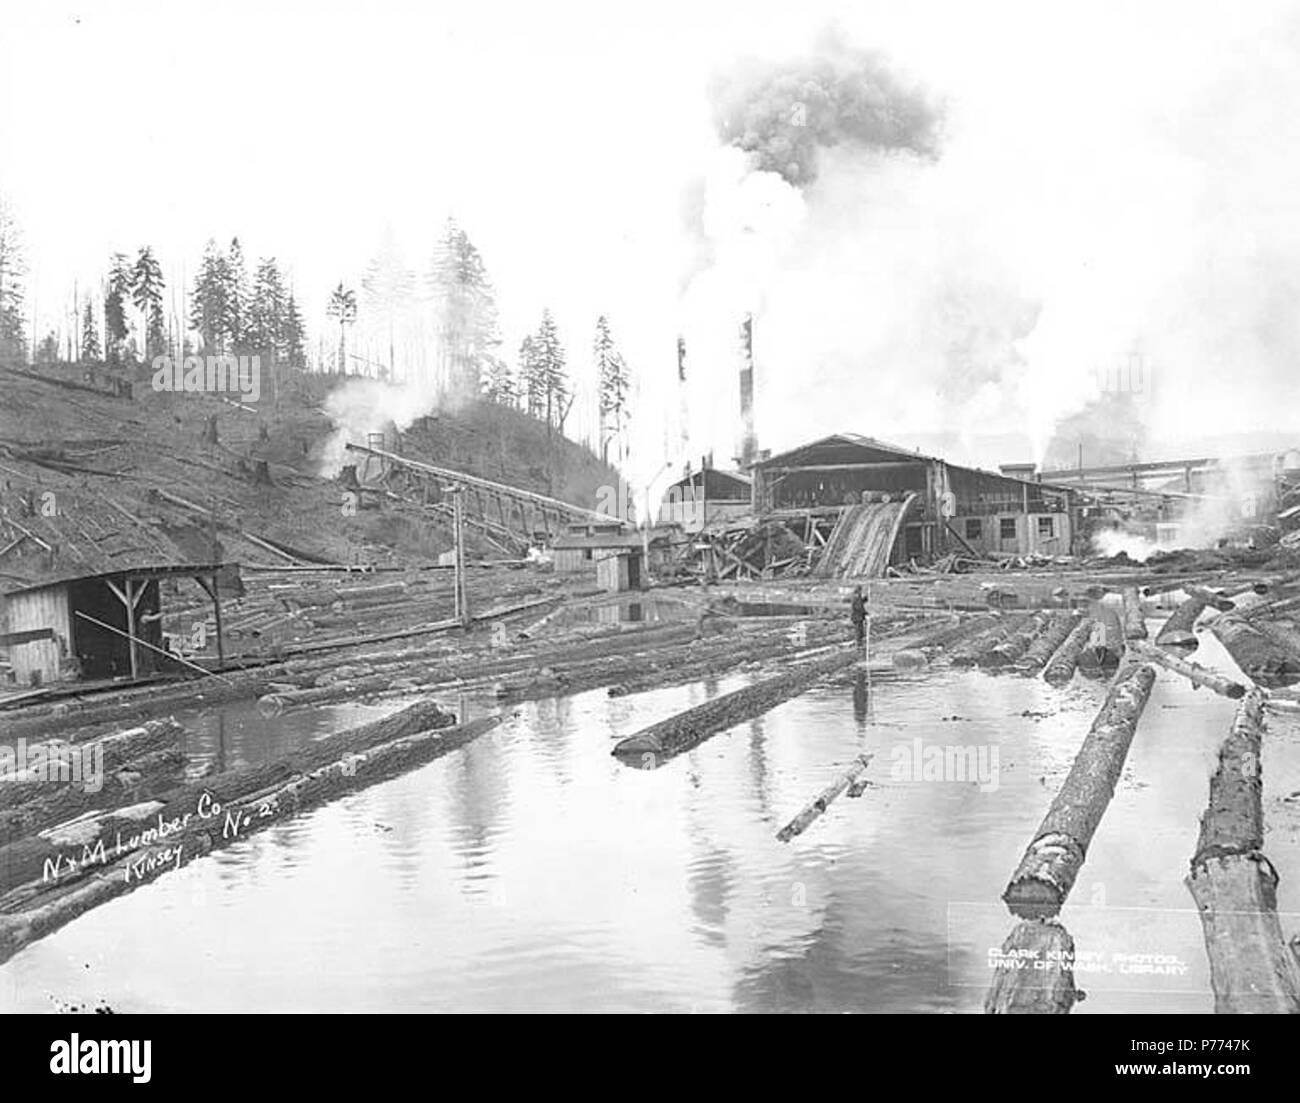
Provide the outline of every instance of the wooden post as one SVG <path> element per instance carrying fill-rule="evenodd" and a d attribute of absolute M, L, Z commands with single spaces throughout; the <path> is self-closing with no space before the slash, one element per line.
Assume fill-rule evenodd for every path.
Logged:
<path fill-rule="evenodd" d="M 224 669 L 224 655 L 222 617 L 219 593 L 218 572 L 214 571 L 211 577 L 210 589 L 207 580 L 201 576 L 195 576 L 195 580 L 213 602 L 214 608 L 218 669 Z"/>
<path fill-rule="evenodd" d="M 463 488 L 458 485 L 453 488 L 454 533 L 455 547 L 455 574 L 456 618 L 463 627 L 468 627 L 470 619 L 465 578 L 464 539 L 464 519 Z"/>

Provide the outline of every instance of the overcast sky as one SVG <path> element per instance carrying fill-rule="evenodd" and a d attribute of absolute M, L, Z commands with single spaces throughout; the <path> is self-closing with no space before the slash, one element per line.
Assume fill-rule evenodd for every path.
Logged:
<path fill-rule="evenodd" d="M 1166 374 L 1151 423 L 1166 436 L 1191 421 L 1235 429 L 1294 416 L 1277 401 L 1296 375 L 1300 282 L 1296 4 L 795 3 L 393 3 L 0 2 L 0 184 L 26 237 L 41 330 L 70 305 L 72 280 L 98 284 L 110 253 L 152 244 L 172 278 L 194 269 L 206 239 L 240 236 L 248 259 L 274 254 L 291 272 L 314 336 L 321 328 L 327 290 L 341 279 L 355 285 L 387 226 L 394 228 L 413 266 L 423 269 L 442 221 L 453 213 L 478 245 L 498 288 L 509 350 L 550 305 L 579 374 L 587 370 L 594 316 L 608 312 L 642 382 L 641 469 L 658 466 L 664 418 L 680 407 L 671 385 L 683 286 L 697 244 L 683 225 L 684 197 L 717 152 L 706 91 L 709 76 L 741 54 L 775 57 L 803 50 L 831 20 L 947 101 L 947 143 L 932 168 L 840 165 L 810 197 L 807 224 L 783 255 L 759 322 L 759 443 L 778 448 L 839 428 L 902 440 L 931 429 L 958 433 L 957 458 L 990 464 L 1041 448 L 1053 419 L 1095 394 L 1095 370 L 1139 343 Z M 690 450 L 727 454 L 735 432 L 733 366 L 693 365 Z M 995 323 L 972 342 L 1001 367 L 956 384 L 944 345 L 955 314 L 998 319 L 1024 307 L 1035 321 L 1027 333 Z M 1020 454 L 991 454 L 987 434 L 1022 434 Z"/>

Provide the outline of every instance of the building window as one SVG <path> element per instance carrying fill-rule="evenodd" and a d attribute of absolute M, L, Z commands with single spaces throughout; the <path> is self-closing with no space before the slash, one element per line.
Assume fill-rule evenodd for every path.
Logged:
<path fill-rule="evenodd" d="M 978 540 L 982 538 L 982 524 L 980 519 L 965 519 L 965 537 L 969 540 Z"/>
<path fill-rule="evenodd" d="M 1002 540 L 1012 540 L 1017 538 L 1017 525 L 1016 518 L 1012 517 L 1001 518 L 1000 525 L 1000 535 Z"/>
<path fill-rule="evenodd" d="M 1037 518 L 1037 530 L 1039 538 L 1050 538 L 1054 537 L 1054 519 L 1049 516 L 1041 516 Z"/>
<path fill-rule="evenodd" d="M 583 556 L 584 560 L 591 560 L 593 557 L 593 553 L 591 548 L 585 548 L 583 551 Z"/>

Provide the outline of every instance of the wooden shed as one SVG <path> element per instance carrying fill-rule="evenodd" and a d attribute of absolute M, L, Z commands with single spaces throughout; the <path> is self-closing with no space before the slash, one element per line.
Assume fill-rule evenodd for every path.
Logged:
<path fill-rule="evenodd" d="M 221 633 L 221 590 L 230 593 L 238 578 L 238 564 L 188 564 L 133 567 L 103 574 L 54 579 L 9 591 L 5 596 L 0 647 L 7 649 L 13 680 L 29 686 L 61 681 L 137 678 L 176 667 L 163 646 L 160 580 L 175 577 L 192 578 L 213 601 L 217 630 L 218 666 L 224 661 Z"/>

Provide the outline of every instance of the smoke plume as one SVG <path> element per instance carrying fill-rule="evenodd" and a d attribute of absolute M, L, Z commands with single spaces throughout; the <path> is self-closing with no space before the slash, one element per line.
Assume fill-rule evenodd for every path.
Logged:
<path fill-rule="evenodd" d="M 754 169 L 778 174 L 788 183 L 801 189 L 816 180 L 822 151 L 839 146 L 875 151 L 897 151 L 932 157 L 938 154 L 940 112 L 924 92 L 904 84 L 881 55 L 855 48 L 833 29 L 822 34 L 813 57 L 776 65 L 749 59 L 714 80 L 715 122 L 724 141 L 749 154 Z"/>

